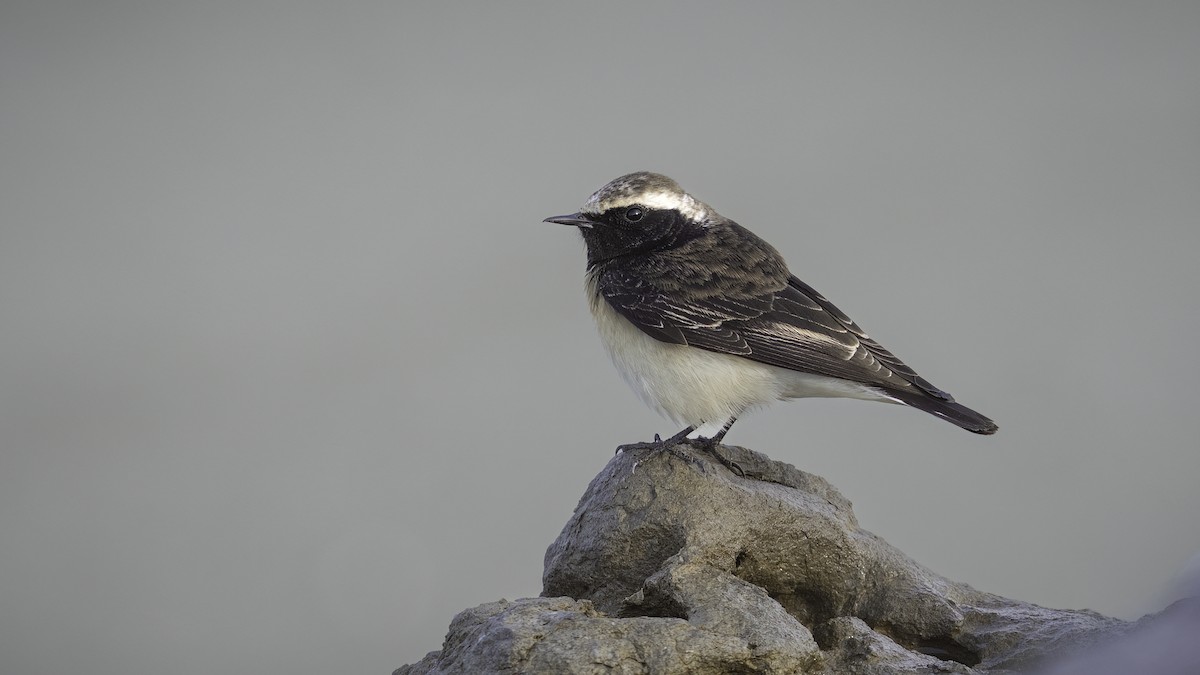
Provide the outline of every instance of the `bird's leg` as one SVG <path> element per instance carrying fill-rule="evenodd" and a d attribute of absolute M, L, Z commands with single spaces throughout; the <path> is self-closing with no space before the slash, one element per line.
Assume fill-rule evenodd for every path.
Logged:
<path fill-rule="evenodd" d="M 699 438 L 691 439 L 687 436 L 696 430 L 694 426 L 689 426 L 667 439 L 663 439 L 656 433 L 653 441 L 622 445 L 617 448 L 618 453 L 629 450 L 646 449 L 660 451 L 664 450 L 677 457 L 691 464 L 697 464 L 697 458 L 682 450 L 678 446 L 685 443 L 708 453 L 732 472 L 740 477 L 744 477 L 745 473 L 737 463 L 726 458 L 718 452 L 716 448 L 727 433 L 737 418 L 730 419 L 717 434 L 710 438 Z"/>
<path fill-rule="evenodd" d="M 668 439 L 664 440 L 656 433 L 653 441 L 647 442 L 640 442 L 618 446 L 617 452 L 640 449 L 652 449 L 659 450 L 668 449 L 686 440 L 688 435 L 696 429 L 692 426 L 689 426 Z"/>
<path fill-rule="evenodd" d="M 745 473 L 737 463 L 724 457 L 717 449 L 723 439 L 737 419 L 733 417 L 723 425 L 720 431 L 710 438 L 705 438 L 689 439 L 689 443 L 707 452 L 715 458 L 727 468 L 740 477 L 744 477 Z"/>
<path fill-rule="evenodd" d="M 714 444 L 720 444 L 721 442 L 732 426 L 737 421 L 737 417 L 732 417 L 729 421 L 725 423 L 720 431 L 711 439 Z"/>
<path fill-rule="evenodd" d="M 696 458 L 677 447 L 681 443 L 689 442 L 687 436 L 695 430 L 694 426 L 689 426 L 673 436 L 665 440 L 659 440 L 657 433 L 656 440 L 659 449 L 663 449 L 675 456 L 691 464 L 698 464 Z"/>
<path fill-rule="evenodd" d="M 656 433 L 656 441 L 661 443 L 665 446 L 669 446 L 677 444 L 686 440 L 689 434 L 696 430 L 694 426 L 689 426 L 684 429 L 673 436 L 663 441 L 660 442 Z"/>
<path fill-rule="evenodd" d="M 700 437 L 692 439 L 688 439 L 689 443 L 698 447 L 709 449 L 721 443 L 721 442 L 732 426 L 737 421 L 737 417 L 733 417 L 723 425 L 721 429 L 716 434 L 711 437 Z M 672 438 L 679 438 L 677 436 Z"/>
<path fill-rule="evenodd" d="M 648 449 L 654 451 L 666 451 L 690 464 L 699 464 L 697 458 L 678 447 L 681 443 L 690 442 L 687 436 L 695 430 L 694 426 L 689 426 L 664 441 L 659 435 L 655 434 L 654 440 L 649 442 L 642 442 L 618 446 L 616 453 L 632 450 Z"/>

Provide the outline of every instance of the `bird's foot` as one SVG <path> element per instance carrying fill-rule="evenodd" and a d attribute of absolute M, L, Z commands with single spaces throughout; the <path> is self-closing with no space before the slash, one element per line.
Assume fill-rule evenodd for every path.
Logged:
<path fill-rule="evenodd" d="M 663 439 L 656 433 L 653 441 L 628 444 L 618 446 L 617 453 L 633 450 L 649 450 L 655 452 L 665 451 L 689 464 L 698 465 L 699 461 L 696 457 L 680 448 L 681 444 L 689 442 L 687 435 L 692 432 L 695 428 L 689 427 L 667 439 Z"/>
<path fill-rule="evenodd" d="M 736 475 L 740 477 L 745 477 L 745 473 L 737 463 L 724 457 L 718 450 L 723 433 L 711 438 L 688 438 L 688 434 L 693 433 L 694 429 L 690 427 L 665 440 L 656 433 L 653 441 L 621 445 L 616 449 L 618 453 L 631 450 L 641 450 L 664 451 L 691 464 L 699 464 L 698 458 L 679 447 L 682 445 L 687 445 L 707 453 Z"/>
<path fill-rule="evenodd" d="M 668 450 L 678 444 L 687 440 L 687 435 L 694 430 L 691 426 L 669 438 L 664 440 L 656 433 L 653 441 L 619 445 L 615 453 L 619 453 L 630 450 Z"/>
<path fill-rule="evenodd" d="M 724 434 L 711 438 L 699 437 L 701 438 L 687 439 L 689 445 L 705 452 L 739 477 L 745 477 L 745 472 L 737 463 L 727 458 L 719 451 L 721 438 Z"/>

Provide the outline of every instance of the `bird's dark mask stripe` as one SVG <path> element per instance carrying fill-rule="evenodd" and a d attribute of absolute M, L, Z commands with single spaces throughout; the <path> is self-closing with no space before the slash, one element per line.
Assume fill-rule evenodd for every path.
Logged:
<path fill-rule="evenodd" d="M 624 216 L 626 208 L 611 210 L 592 218 L 596 221 L 594 227 L 580 230 L 587 244 L 589 267 L 619 258 L 624 258 L 669 250 L 704 235 L 705 229 L 689 220 L 676 210 L 664 209 L 653 210 L 647 209 L 644 216 L 636 222 L 629 222 Z"/>

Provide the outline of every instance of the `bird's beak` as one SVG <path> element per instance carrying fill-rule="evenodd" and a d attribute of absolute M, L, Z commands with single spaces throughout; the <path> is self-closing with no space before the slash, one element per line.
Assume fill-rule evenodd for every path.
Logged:
<path fill-rule="evenodd" d="M 554 216 L 544 219 L 544 222 L 581 227 L 591 228 L 595 223 L 582 213 L 578 212 L 568 215 Z"/>

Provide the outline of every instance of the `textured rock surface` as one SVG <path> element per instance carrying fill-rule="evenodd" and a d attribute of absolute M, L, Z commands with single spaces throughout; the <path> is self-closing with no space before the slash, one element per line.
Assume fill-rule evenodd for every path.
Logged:
<path fill-rule="evenodd" d="M 871 673 L 995 673 L 1028 668 L 1046 655 L 1109 639 L 1129 624 L 1086 611 L 1053 610 L 988 594 L 942 578 L 858 526 L 849 502 L 824 480 L 740 447 L 722 446 L 717 450 L 740 467 L 745 476 L 736 475 L 701 451 L 688 449 L 692 462 L 670 453 L 638 450 L 618 454 L 592 482 L 563 531 L 546 553 L 543 598 L 486 604 L 460 613 L 453 621 L 443 649 L 396 673 Z"/>

